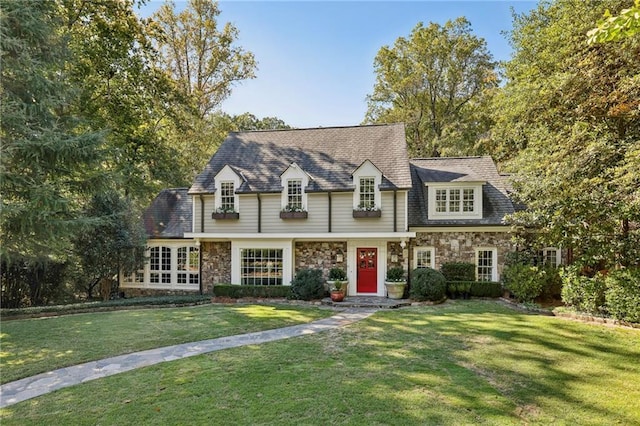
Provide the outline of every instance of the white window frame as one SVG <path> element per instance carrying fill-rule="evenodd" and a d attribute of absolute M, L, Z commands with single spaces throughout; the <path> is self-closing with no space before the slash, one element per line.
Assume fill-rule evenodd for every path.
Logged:
<path fill-rule="evenodd" d="M 235 182 L 231 181 L 223 181 L 219 183 L 220 201 L 220 208 L 225 211 L 232 212 L 236 212 L 236 207 Z M 230 185 L 230 191 L 228 190 Z"/>
<path fill-rule="evenodd" d="M 474 261 L 476 274 L 476 280 L 480 282 L 479 268 L 485 266 L 478 264 L 480 252 L 492 252 L 491 259 L 492 264 L 491 267 L 491 281 L 497 282 L 499 279 L 497 259 L 497 247 L 477 247 L 475 250 L 475 257 Z"/>
<path fill-rule="evenodd" d="M 302 181 L 302 179 L 288 179 L 286 182 L 287 198 L 287 202 L 286 206 L 291 207 L 296 209 L 300 209 L 304 210 L 303 196 L 304 192 Z"/>
<path fill-rule="evenodd" d="M 301 168 L 295 163 L 291 163 L 287 169 L 280 175 L 282 188 L 281 203 L 281 209 L 284 210 L 290 204 L 289 183 L 291 181 L 301 181 L 300 191 L 301 189 L 301 210 L 307 211 L 308 201 L 308 197 L 306 192 L 306 188 L 309 184 L 311 177 Z"/>
<path fill-rule="evenodd" d="M 382 172 L 369 160 L 365 160 L 352 174 L 354 188 L 353 205 L 353 210 L 358 210 L 361 202 L 361 179 L 365 178 L 373 178 L 374 182 L 374 208 L 379 209 L 381 208 L 381 199 L 382 201 L 381 193 L 379 188 L 382 183 Z"/>
<path fill-rule="evenodd" d="M 290 285 L 292 278 L 293 263 L 292 254 L 292 246 L 293 244 L 291 240 L 275 240 L 250 240 L 232 241 L 232 245 L 231 252 L 232 256 L 231 265 L 231 283 L 240 285 L 242 281 L 242 250 L 249 249 L 271 249 L 282 250 L 282 285 Z"/>
<path fill-rule="evenodd" d="M 414 269 L 422 267 L 427 267 L 435 269 L 435 248 L 430 246 L 424 246 L 426 247 L 419 246 L 421 247 L 414 247 L 413 252 L 413 261 Z M 430 264 L 427 266 L 419 266 L 419 257 L 421 252 L 428 252 L 430 257 Z"/>
<path fill-rule="evenodd" d="M 561 255 L 561 251 L 559 248 L 551 247 L 545 247 L 542 251 L 542 264 L 546 266 L 547 264 L 548 266 L 549 254 L 550 252 L 555 251 L 555 260 L 554 258 L 555 265 L 550 265 L 554 267 L 559 267 L 562 263 Z"/>
<path fill-rule="evenodd" d="M 229 166 L 226 164 L 214 178 L 214 182 L 216 188 L 214 204 L 215 211 L 222 208 L 222 183 L 226 183 L 233 182 L 234 192 L 234 212 L 240 212 L 239 195 L 238 197 L 237 191 L 241 184 L 242 178 Z"/>
<path fill-rule="evenodd" d="M 482 183 L 478 182 L 466 183 L 458 185 L 447 183 L 430 183 L 428 186 L 428 206 L 429 218 L 434 219 L 445 219 L 449 218 L 462 219 L 481 219 L 483 206 L 482 203 Z M 473 200 L 473 210 L 465 212 L 466 204 L 471 193 Z M 457 205 L 457 210 L 451 210 L 454 203 Z M 444 206 L 444 210 L 440 209 Z M 451 195 L 458 194 L 455 196 Z"/>

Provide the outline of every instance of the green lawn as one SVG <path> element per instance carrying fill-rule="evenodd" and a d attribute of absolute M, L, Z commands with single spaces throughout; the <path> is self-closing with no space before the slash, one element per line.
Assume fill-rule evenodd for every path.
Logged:
<path fill-rule="evenodd" d="M 589 324 L 517 312 L 490 301 L 458 301 L 432 307 L 416 307 L 380 312 L 359 323 L 324 333 L 255 346 L 233 349 L 149 367 L 72 387 L 3 409 L 1 413 L 2 425 L 79 424 L 286 424 L 413 425 L 438 424 L 540 424 L 579 425 L 640 424 L 640 331 Z"/>
<path fill-rule="evenodd" d="M 332 315 L 332 311 L 313 307 L 286 305 L 273 306 L 255 305 L 239 305 L 227 306 L 210 304 L 179 308 L 147 309 L 80 314 L 24 320 L 3 321 L 0 330 L 0 356 L 1 370 L 0 383 L 5 383 L 55 369 L 112 356 L 159 347 L 305 323 Z"/>

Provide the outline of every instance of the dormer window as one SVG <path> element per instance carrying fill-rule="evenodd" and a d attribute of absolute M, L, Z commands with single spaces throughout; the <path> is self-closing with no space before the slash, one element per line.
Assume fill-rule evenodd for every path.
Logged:
<path fill-rule="evenodd" d="M 376 207 L 375 198 L 375 177 L 361 177 L 359 181 L 359 206 L 366 209 L 370 209 Z"/>
<path fill-rule="evenodd" d="M 221 199 L 220 208 L 221 210 L 227 212 L 235 212 L 235 187 L 234 182 L 230 181 L 220 182 L 220 201 Z"/>
<path fill-rule="evenodd" d="M 435 219 L 455 218 L 460 219 L 482 219 L 482 183 L 458 185 L 431 183 L 429 186 L 429 214 L 430 218 Z"/>
<path fill-rule="evenodd" d="M 288 179 L 287 182 L 287 207 L 293 210 L 303 210 L 303 198 L 302 179 Z"/>

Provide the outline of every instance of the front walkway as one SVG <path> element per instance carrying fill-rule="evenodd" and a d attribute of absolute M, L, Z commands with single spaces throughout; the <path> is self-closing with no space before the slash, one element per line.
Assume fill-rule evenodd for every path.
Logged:
<path fill-rule="evenodd" d="M 374 313 L 375 309 L 360 309 L 358 310 L 346 310 L 331 317 L 309 323 L 275 329 L 189 343 L 153 349 L 114 357 L 59 369 L 5 384 L 0 387 L 0 409 L 59 389 L 143 367 L 230 348 L 265 343 L 295 337 L 313 334 L 348 325 L 368 317 Z"/>

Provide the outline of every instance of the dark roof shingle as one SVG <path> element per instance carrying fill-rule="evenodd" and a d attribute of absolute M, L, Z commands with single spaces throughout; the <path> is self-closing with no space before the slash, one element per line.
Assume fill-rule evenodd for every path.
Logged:
<path fill-rule="evenodd" d="M 354 189 L 351 174 L 367 159 L 380 169 L 384 177 L 380 189 L 407 189 L 411 187 L 411 179 L 403 124 L 386 124 L 362 126 L 242 132 L 230 133 L 218 150 L 212 157 L 202 173 L 197 176 L 188 194 L 209 193 L 215 192 L 214 177 L 225 165 L 229 165 L 245 179 L 238 192 L 278 192 L 282 191 L 280 175 L 294 162 L 312 177 L 308 191 L 346 191 Z"/>
<path fill-rule="evenodd" d="M 485 156 L 481 157 L 445 157 L 410 160 L 413 186 L 409 193 L 409 226 L 427 226 L 502 225 L 504 216 L 514 212 L 514 206 L 509 196 L 509 188 L 507 177 L 499 174 L 491 157 Z M 482 219 L 430 219 L 427 214 L 428 192 L 427 187 L 430 182 L 483 182 L 482 192 L 483 200 L 483 212 Z"/>
<path fill-rule="evenodd" d="M 162 190 L 143 214 L 143 222 L 148 238 L 183 238 L 185 232 L 191 232 L 192 228 L 192 197 L 187 194 L 188 188 L 174 188 Z"/>

